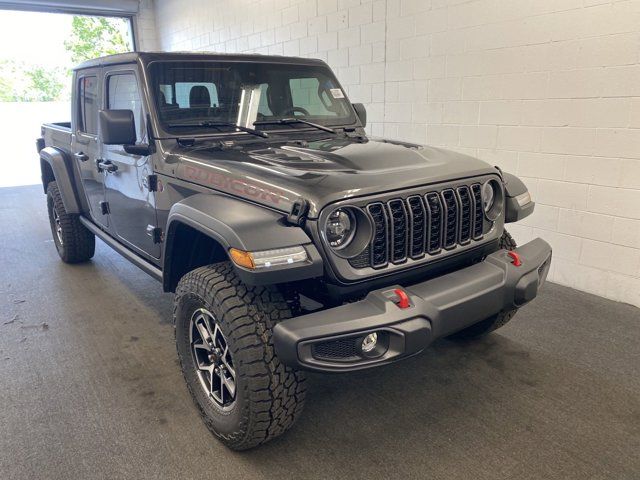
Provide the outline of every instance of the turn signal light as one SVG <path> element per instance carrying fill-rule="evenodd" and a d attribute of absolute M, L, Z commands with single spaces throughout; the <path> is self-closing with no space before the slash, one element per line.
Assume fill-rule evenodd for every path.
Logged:
<path fill-rule="evenodd" d="M 236 265 L 250 269 L 255 269 L 255 264 L 253 258 L 250 252 L 248 252 L 233 248 L 231 248 L 229 252 L 232 260 Z"/>
<path fill-rule="evenodd" d="M 229 250 L 230 256 L 234 263 L 239 266 L 249 269 L 259 269 L 268 268 L 281 265 L 285 265 L 307 261 L 308 257 L 306 250 L 303 246 L 295 246 L 283 248 L 253 252 L 249 252 L 233 248 Z"/>

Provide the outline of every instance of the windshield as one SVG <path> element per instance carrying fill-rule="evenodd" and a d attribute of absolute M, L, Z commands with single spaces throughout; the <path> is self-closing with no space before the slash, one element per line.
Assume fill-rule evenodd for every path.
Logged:
<path fill-rule="evenodd" d="M 329 68 L 319 65 L 292 65 L 268 63 L 211 61 L 177 61 L 173 62 L 153 62 L 149 66 L 151 85 L 160 121 L 165 131 L 176 135 L 210 133 L 220 133 L 220 129 L 211 124 L 229 123 L 250 128 L 257 122 L 261 129 L 282 129 L 284 124 L 277 121 L 284 119 L 300 119 L 327 126 L 351 125 L 355 122 L 353 109 Z M 307 128 L 304 124 L 297 122 L 296 126 Z"/>

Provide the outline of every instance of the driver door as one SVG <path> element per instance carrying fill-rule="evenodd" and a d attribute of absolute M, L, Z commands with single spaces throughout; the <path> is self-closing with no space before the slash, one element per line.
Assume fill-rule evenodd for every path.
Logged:
<path fill-rule="evenodd" d="M 160 257 L 161 248 L 156 232 L 157 221 L 154 192 L 149 189 L 149 176 L 153 175 L 152 157 L 127 153 L 122 145 L 102 145 L 102 159 L 109 167 L 105 182 L 107 199 L 110 213 L 110 229 L 111 233 L 132 249 L 139 253 L 156 259 Z M 132 65 L 123 65 L 109 70 L 106 74 L 104 82 L 105 102 L 106 109 L 115 109 L 132 110 L 134 117 L 137 136 L 136 143 L 149 143 L 146 126 L 145 113 L 137 72 Z"/>

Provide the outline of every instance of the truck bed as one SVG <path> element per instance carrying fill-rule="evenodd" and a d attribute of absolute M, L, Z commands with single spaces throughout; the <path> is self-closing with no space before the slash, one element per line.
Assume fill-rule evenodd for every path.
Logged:
<path fill-rule="evenodd" d="M 66 150 L 70 150 L 71 144 L 71 122 L 57 122 L 55 123 L 46 123 L 41 126 L 41 134 L 44 141 L 44 146 L 48 147 L 51 146 L 55 146 Z"/>

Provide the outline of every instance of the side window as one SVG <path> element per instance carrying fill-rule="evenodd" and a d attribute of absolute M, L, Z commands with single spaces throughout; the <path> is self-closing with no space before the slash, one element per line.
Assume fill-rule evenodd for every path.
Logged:
<path fill-rule="evenodd" d="M 306 110 L 312 116 L 337 116 L 338 114 L 332 106 L 333 99 L 329 96 L 326 89 L 319 90 L 320 84 L 318 78 L 311 78 L 290 79 L 289 83 L 293 108 L 294 106 Z M 332 109 L 327 108 L 332 107 Z"/>
<path fill-rule="evenodd" d="M 97 95 L 97 76 L 87 76 L 79 78 L 78 107 L 78 130 L 85 133 L 95 135 L 97 134 L 98 100 Z"/>
<path fill-rule="evenodd" d="M 130 110 L 133 112 L 137 134 L 137 140 L 139 143 L 144 136 L 144 132 L 142 104 L 140 97 L 136 76 L 131 73 L 109 75 L 107 83 L 108 87 L 107 104 L 107 109 L 119 109 Z"/>

